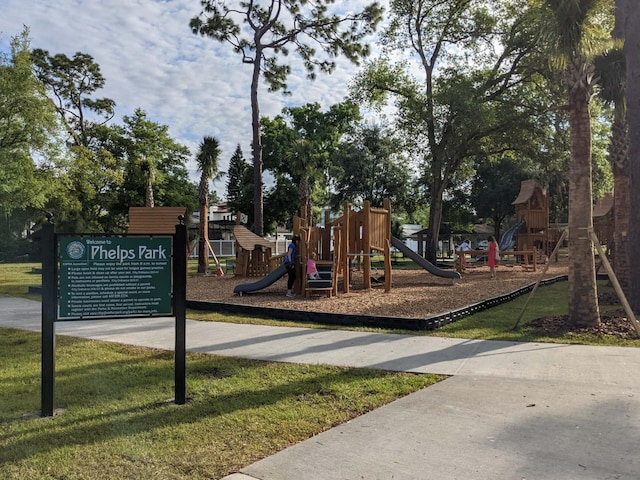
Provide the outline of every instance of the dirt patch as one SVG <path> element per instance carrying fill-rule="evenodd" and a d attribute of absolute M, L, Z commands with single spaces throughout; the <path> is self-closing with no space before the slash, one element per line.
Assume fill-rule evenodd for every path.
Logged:
<path fill-rule="evenodd" d="M 612 336 L 627 339 L 633 339 L 637 338 L 637 334 L 631 322 L 628 318 L 623 308 L 613 311 L 609 311 L 606 315 L 602 314 L 600 318 L 601 322 L 597 327 L 589 327 L 577 329 L 569 323 L 568 316 L 541 317 L 528 323 L 528 327 L 532 328 L 538 334 L 553 337 L 557 337 L 567 335 L 592 335 L 597 337 Z M 600 306 L 611 305 L 619 305 L 620 301 L 615 293 L 611 292 L 602 292 L 598 294 L 598 301 Z"/>
<path fill-rule="evenodd" d="M 510 293 L 534 282 L 538 279 L 542 267 L 536 272 L 528 271 L 519 266 L 500 266 L 495 279 L 491 277 L 488 266 L 469 267 L 461 280 L 453 280 L 434 276 L 423 270 L 393 270 L 391 293 L 384 293 L 382 286 L 377 286 L 368 291 L 362 289 L 363 281 L 362 272 L 354 271 L 351 281 L 352 288 L 349 294 L 340 293 L 337 297 L 328 298 L 324 296 L 285 298 L 286 276 L 270 286 L 255 293 L 238 296 L 232 292 L 237 284 L 256 280 L 229 275 L 221 277 L 211 276 L 191 276 L 187 282 L 187 299 L 194 300 L 220 302 L 321 312 L 376 315 L 406 318 L 421 318 L 450 311 L 504 294 Z M 544 278 L 550 278 L 567 273 L 567 263 L 562 261 L 551 264 Z"/>
<path fill-rule="evenodd" d="M 616 312 L 612 315 L 601 315 L 601 322 L 599 326 L 586 328 L 576 329 L 568 323 L 568 316 L 542 317 L 529 322 L 527 326 L 533 328 L 536 333 L 552 337 L 557 337 L 565 335 L 592 335 L 597 337 L 612 336 L 628 339 L 633 339 L 637 338 L 636 332 L 629 319 L 625 316 L 623 311 Z"/>

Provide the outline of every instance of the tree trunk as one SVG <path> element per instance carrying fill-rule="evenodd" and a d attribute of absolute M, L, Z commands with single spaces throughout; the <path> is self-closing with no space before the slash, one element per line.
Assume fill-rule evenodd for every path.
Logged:
<path fill-rule="evenodd" d="M 437 259 L 438 244 L 440 227 L 442 218 L 442 202 L 443 190 L 441 187 L 441 182 L 434 182 L 435 190 L 432 194 L 430 200 L 429 223 L 427 231 L 427 241 L 426 245 L 425 258 L 429 261 L 435 264 Z"/>
<path fill-rule="evenodd" d="M 198 273 L 207 273 L 209 265 L 208 250 L 208 202 L 203 203 L 200 204 L 199 240 L 198 249 Z"/>
<path fill-rule="evenodd" d="M 254 65 L 251 84 L 252 135 L 252 144 L 254 175 L 254 223 L 253 230 L 256 235 L 260 236 L 264 236 L 264 222 L 263 218 L 264 214 L 263 193 L 263 170 L 262 147 L 260 123 L 260 112 L 258 98 L 258 93 L 260 73 L 260 68 L 262 55 L 261 51 L 257 51 L 255 57 Z"/>
<path fill-rule="evenodd" d="M 630 226 L 630 183 L 628 163 L 628 135 L 626 119 L 617 114 L 612 127 L 611 143 L 609 149 L 609 154 L 614 175 L 614 217 L 612 263 L 615 274 L 626 296 L 629 297 L 631 281 L 629 232 Z"/>
<path fill-rule="evenodd" d="M 625 42 L 625 52 L 627 79 L 626 81 L 629 137 L 629 162 L 631 189 L 630 207 L 632 212 L 640 212 L 640 4 L 635 0 L 628 0 L 619 8 L 626 8 L 625 13 L 626 21 L 624 26 Z M 631 256 L 631 282 L 630 303 L 634 311 L 640 312 L 640 255 L 636 254 Z M 635 221 L 631 223 L 629 241 L 631 245 L 640 245 L 640 222 Z"/>
<path fill-rule="evenodd" d="M 571 79 L 579 80 L 583 68 L 575 68 L 569 82 L 570 88 L 569 100 L 570 120 L 571 156 L 569 178 L 569 321 L 575 327 L 584 327 L 597 326 L 600 321 L 597 293 L 593 243 L 589 233 L 592 228 L 592 177 L 591 154 L 591 130 L 588 98 L 590 93 L 581 88 L 571 89 Z M 580 61 L 575 63 L 580 67 Z M 573 85 L 580 84 L 576 81 Z"/>
<path fill-rule="evenodd" d="M 154 197 L 153 184 L 151 177 L 150 175 L 147 180 L 147 184 L 145 194 L 145 206 L 148 207 L 155 207 Z"/>
<path fill-rule="evenodd" d="M 612 260 L 613 268 L 619 283 L 626 297 L 630 299 L 631 291 L 631 269 L 630 258 L 631 252 L 630 245 L 631 209 L 630 205 L 631 185 L 629 173 L 629 142 L 628 119 L 626 115 L 626 103 L 623 98 L 617 98 L 614 110 L 614 120 L 612 126 L 611 140 L 608 153 L 614 176 L 614 214 Z M 615 23 L 612 35 L 614 39 L 624 41 L 625 34 L 624 27 L 627 17 L 626 11 L 627 5 L 622 5 L 622 1 L 616 0 Z M 624 78 L 618 79 L 624 84 Z"/>
<path fill-rule="evenodd" d="M 303 174 L 300 183 L 299 187 L 299 191 L 300 213 L 302 218 L 306 220 L 308 226 L 312 226 L 313 220 L 312 218 L 309 181 L 307 176 Z"/>

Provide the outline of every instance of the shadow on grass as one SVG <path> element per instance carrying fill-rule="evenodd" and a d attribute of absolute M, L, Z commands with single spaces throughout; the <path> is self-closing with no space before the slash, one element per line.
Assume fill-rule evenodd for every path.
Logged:
<path fill-rule="evenodd" d="M 22 419 L 5 419 L 3 423 L 12 428 L 3 428 L 0 437 L 2 448 L 1 463 L 17 462 L 63 448 L 95 444 L 119 438 L 133 437 L 143 432 L 171 429 L 184 432 L 184 427 L 209 419 L 265 407 L 273 407 L 288 400 L 314 396 L 323 397 L 332 391 L 332 385 L 371 380 L 383 377 L 384 372 L 368 370 L 341 369 L 332 367 L 304 367 L 250 360 L 221 358 L 198 354 L 189 354 L 187 362 L 187 395 L 191 397 L 186 405 L 178 406 L 168 400 L 173 393 L 173 353 L 141 350 L 131 357 L 93 363 L 91 358 L 81 365 L 67 366 L 64 357 L 59 363 L 56 381 L 56 407 L 65 409 L 66 413 L 52 418 Z M 14 375 L 6 381 L 6 385 L 29 383 L 30 388 L 14 387 L 4 390 L 1 396 L 7 399 L 15 395 L 32 398 L 39 395 L 39 383 L 35 386 L 32 378 L 19 378 Z M 73 348 L 87 342 L 76 339 L 65 339 L 58 351 L 60 357 L 78 354 Z M 352 399 L 347 398 L 334 405 L 336 409 L 352 410 L 350 416 L 365 413 L 353 405 Z M 119 355 L 124 355 L 127 347 L 113 346 Z"/>

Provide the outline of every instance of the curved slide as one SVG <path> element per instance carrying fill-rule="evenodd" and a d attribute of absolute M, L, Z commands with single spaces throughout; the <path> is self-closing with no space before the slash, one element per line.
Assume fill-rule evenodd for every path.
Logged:
<path fill-rule="evenodd" d="M 255 282 L 239 284 L 234 289 L 234 293 L 240 294 L 254 292 L 263 289 L 272 284 L 283 276 L 287 273 L 287 269 L 285 264 L 282 264 L 276 269 L 260 279 Z"/>
<path fill-rule="evenodd" d="M 392 236 L 391 241 L 392 246 L 394 247 L 430 273 L 436 276 L 447 278 L 461 278 L 461 276 L 456 270 L 448 270 L 442 269 L 436 266 L 405 245 L 402 241 L 397 238 Z"/>
<path fill-rule="evenodd" d="M 515 245 L 514 236 L 521 226 L 525 224 L 524 220 L 509 228 L 506 232 L 504 232 L 500 240 L 499 245 L 499 251 L 505 251 L 510 249 Z"/>

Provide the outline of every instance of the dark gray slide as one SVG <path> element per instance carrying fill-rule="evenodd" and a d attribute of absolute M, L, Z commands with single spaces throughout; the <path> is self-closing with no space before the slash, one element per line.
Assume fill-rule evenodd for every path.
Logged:
<path fill-rule="evenodd" d="M 275 270 L 270 273 L 264 277 L 260 279 L 255 282 L 247 283 L 237 285 L 234 289 L 234 293 L 240 294 L 254 292 L 263 289 L 272 284 L 283 276 L 287 273 L 287 269 L 285 264 L 282 264 Z"/>
<path fill-rule="evenodd" d="M 499 251 L 505 251 L 510 249 L 514 247 L 515 242 L 514 237 L 516 233 L 520 228 L 521 226 L 525 224 L 524 220 L 510 228 L 503 234 L 500 240 L 499 247 Z"/>
<path fill-rule="evenodd" d="M 391 241 L 392 246 L 393 246 L 420 266 L 436 276 L 447 278 L 461 278 L 461 276 L 456 270 L 448 270 L 442 269 L 425 259 L 416 252 L 407 247 L 402 241 L 392 236 Z"/>

